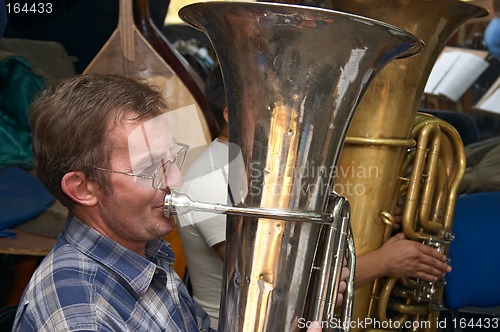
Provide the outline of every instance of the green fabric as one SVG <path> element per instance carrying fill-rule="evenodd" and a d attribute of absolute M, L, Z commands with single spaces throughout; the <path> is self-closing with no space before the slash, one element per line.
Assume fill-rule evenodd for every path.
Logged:
<path fill-rule="evenodd" d="M 7 57 L 0 61 L 0 169 L 9 166 L 20 166 L 28 169 L 32 167 L 32 145 L 31 132 L 28 121 L 28 113 L 29 107 L 35 95 L 40 91 L 46 89 L 46 84 L 44 78 L 34 72 L 31 64 L 23 57 L 14 55 Z"/>

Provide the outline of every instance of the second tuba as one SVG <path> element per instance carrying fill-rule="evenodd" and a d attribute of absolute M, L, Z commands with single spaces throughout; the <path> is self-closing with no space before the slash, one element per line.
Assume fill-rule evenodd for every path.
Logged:
<path fill-rule="evenodd" d="M 379 248 L 389 236 L 392 229 L 393 212 L 400 197 L 405 195 L 406 201 L 403 228 L 407 238 L 425 243 L 446 254 L 451 237 L 451 229 L 458 184 L 461 180 L 465 165 L 462 142 L 454 129 L 446 123 L 432 117 L 417 114 L 427 79 L 437 58 L 445 46 L 447 41 L 463 23 L 472 18 L 487 15 L 486 9 L 462 1 L 447 0 L 305 0 L 308 4 L 365 16 L 393 24 L 421 38 L 427 46 L 418 55 L 388 64 L 372 81 L 361 101 L 350 125 L 338 165 L 333 190 L 349 200 L 351 207 L 351 217 L 357 255 L 361 255 Z M 414 330 L 434 330 L 439 313 L 444 280 L 431 284 L 417 280 L 391 280 L 378 280 L 355 290 L 353 321 L 374 322 L 367 329 L 399 329 L 407 325 Z"/>

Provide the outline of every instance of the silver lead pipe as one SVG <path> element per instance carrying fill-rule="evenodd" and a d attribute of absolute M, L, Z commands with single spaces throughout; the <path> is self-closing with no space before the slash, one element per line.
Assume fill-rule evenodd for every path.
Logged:
<path fill-rule="evenodd" d="M 331 224 L 333 219 L 331 213 L 320 213 L 309 211 L 297 211 L 277 209 L 262 208 L 240 207 L 225 205 L 217 203 L 207 203 L 192 200 L 188 195 L 171 190 L 171 192 L 165 196 L 164 203 L 164 215 L 171 218 L 175 215 L 182 215 L 191 211 L 209 212 L 230 215 L 239 215 L 248 217 L 263 218 L 292 221 L 307 222 L 318 224 Z"/>

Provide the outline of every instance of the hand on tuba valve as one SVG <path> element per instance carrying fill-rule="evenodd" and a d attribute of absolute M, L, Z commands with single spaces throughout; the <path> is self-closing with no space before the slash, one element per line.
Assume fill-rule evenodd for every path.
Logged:
<path fill-rule="evenodd" d="M 408 240 L 404 233 L 400 233 L 403 209 L 403 200 L 400 199 L 395 210 L 393 228 L 394 235 L 390 238 L 378 249 L 360 256 L 358 258 L 356 270 L 355 286 L 360 287 L 372 281 L 381 277 L 406 278 L 416 278 L 425 281 L 432 282 L 445 276 L 445 274 L 451 272 L 451 268 L 447 263 L 447 257 L 435 249 L 416 241 Z"/>
<path fill-rule="evenodd" d="M 336 303 L 337 307 L 339 307 L 343 304 L 344 296 L 345 293 L 347 289 L 347 279 L 348 279 L 350 275 L 350 271 L 348 267 L 347 266 L 347 260 L 344 259 L 343 266 L 341 274 L 341 281 L 339 287 L 339 292 L 337 295 L 337 299 Z M 308 332 L 322 332 L 321 322 L 317 321 L 312 321 L 307 331 Z"/>
<path fill-rule="evenodd" d="M 321 332 L 322 330 L 320 322 L 316 321 L 313 321 L 307 331 L 308 332 Z"/>
<path fill-rule="evenodd" d="M 416 278 L 431 282 L 435 281 L 447 273 L 451 271 L 451 267 L 446 263 L 446 256 L 434 249 L 419 242 L 408 240 L 403 233 L 398 233 L 385 242 L 383 246 L 377 250 L 381 259 L 379 263 L 386 272 L 382 275 L 398 278 Z"/>
<path fill-rule="evenodd" d="M 341 281 L 339 287 L 339 292 L 337 296 L 337 307 L 343 304 L 344 296 L 344 294 L 347 289 L 347 282 L 346 282 L 350 275 L 350 271 L 348 267 L 347 266 L 347 262 L 344 258 L 343 266 L 341 274 Z"/>

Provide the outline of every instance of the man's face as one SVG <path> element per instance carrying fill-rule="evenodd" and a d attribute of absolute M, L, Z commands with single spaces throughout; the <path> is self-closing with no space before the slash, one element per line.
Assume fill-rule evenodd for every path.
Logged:
<path fill-rule="evenodd" d="M 164 204 L 164 198 L 168 190 L 164 185 L 158 189 L 153 189 L 152 180 L 134 176 L 110 172 L 109 174 L 113 192 L 109 195 L 102 194 L 99 198 L 99 213 L 107 229 L 104 234 L 129 249 L 140 244 L 162 236 L 171 231 L 175 223 L 174 219 L 165 217 L 163 210 Z M 171 152 L 175 147 L 175 142 L 171 135 L 166 119 L 163 115 L 147 121 L 127 120 L 134 119 L 135 114 L 130 111 L 123 123 L 109 132 L 109 137 L 113 147 L 111 156 L 109 169 L 116 171 L 150 176 L 154 174 L 155 169 L 161 168 L 157 175 L 157 179 L 164 179 L 168 187 L 178 187 L 182 185 L 183 179 L 179 169 L 174 162 L 170 165 L 166 174 L 161 166 L 164 161 L 172 158 Z"/>

